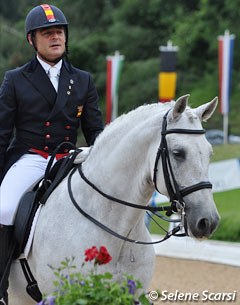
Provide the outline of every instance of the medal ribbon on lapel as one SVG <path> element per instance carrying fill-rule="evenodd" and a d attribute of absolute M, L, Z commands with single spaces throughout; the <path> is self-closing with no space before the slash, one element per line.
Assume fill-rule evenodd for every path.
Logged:
<path fill-rule="evenodd" d="M 51 8 L 48 4 L 42 4 L 41 6 L 43 9 L 45 14 L 48 21 L 49 22 L 55 22 L 56 20 L 56 19 L 53 12 Z"/>

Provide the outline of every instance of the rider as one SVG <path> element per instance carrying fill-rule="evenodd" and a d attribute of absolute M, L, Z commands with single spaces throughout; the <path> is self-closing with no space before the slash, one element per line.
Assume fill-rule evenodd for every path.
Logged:
<path fill-rule="evenodd" d="M 77 132 L 80 126 L 88 145 L 92 145 L 98 135 L 103 129 L 101 114 L 98 104 L 99 98 L 92 79 L 89 73 L 78 69 L 72 66 L 67 59 L 68 35 L 68 22 L 62 11 L 53 5 L 43 4 L 35 7 L 28 13 L 25 24 L 27 40 L 34 48 L 36 53 L 33 59 L 22 67 L 6 72 L 0 91 L 0 181 L 2 181 L 0 189 L 0 280 L 3 276 L 4 268 L 8 259 L 10 246 L 12 240 L 14 219 L 18 205 L 19 200 L 24 192 L 39 178 L 43 175 L 52 151 L 62 142 L 70 142 L 75 145 L 77 141 Z M 0 305 L 8 304 L 7 296 L 8 280 L 0 292 Z M 62 158 L 69 152 L 69 148 L 64 147 L 55 158 Z M 50 79 L 51 75 L 50 68 L 54 68 L 57 72 L 52 83 Z"/>

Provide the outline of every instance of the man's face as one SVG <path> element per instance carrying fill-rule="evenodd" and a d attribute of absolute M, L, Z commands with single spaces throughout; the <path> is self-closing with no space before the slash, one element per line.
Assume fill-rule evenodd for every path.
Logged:
<path fill-rule="evenodd" d="M 36 30 L 35 39 L 35 43 L 37 50 L 38 56 L 42 59 L 50 64 L 53 64 L 55 60 L 61 57 L 65 51 L 65 46 L 66 38 L 64 28 L 63 26 L 52 26 L 54 27 L 50 27 Z"/>

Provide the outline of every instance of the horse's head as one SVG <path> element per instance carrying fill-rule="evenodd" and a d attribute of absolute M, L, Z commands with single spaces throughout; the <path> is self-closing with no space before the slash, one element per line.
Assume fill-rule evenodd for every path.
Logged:
<path fill-rule="evenodd" d="M 206 139 L 201 123 L 201 121 L 206 121 L 211 117 L 217 105 L 217 97 L 210 102 L 193 109 L 187 106 L 188 94 L 177 100 L 174 105 L 164 117 L 162 127 L 162 138 L 159 150 L 159 159 L 155 163 L 155 173 L 154 178 L 155 186 L 163 193 L 169 196 L 173 207 L 178 212 L 185 213 L 184 220 L 185 231 L 191 236 L 198 238 L 209 237 L 216 228 L 219 222 L 219 216 L 214 202 L 211 188 L 211 184 L 208 180 L 208 170 L 210 157 L 212 153 L 212 148 L 210 144 Z M 161 175 L 163 175 L 165 188 L 161 188 Z M 160 172 L 157 167 L 162 169 Z"/>

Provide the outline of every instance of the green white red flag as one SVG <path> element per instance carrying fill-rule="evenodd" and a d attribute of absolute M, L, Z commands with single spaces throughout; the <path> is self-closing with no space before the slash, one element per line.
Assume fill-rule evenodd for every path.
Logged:
<path fill-rule="evenodd" d="M 125 56 L 121 55 L 118 51 L 116 51 L 114 56 L 107 56 L 107 67 L 106 88 L 106 121 L 107 125 L 109 123 L 117 117 L 118 113 L 118 95 L 119 83 L 120 75 L 122 68 L 124 57 Z"/>

